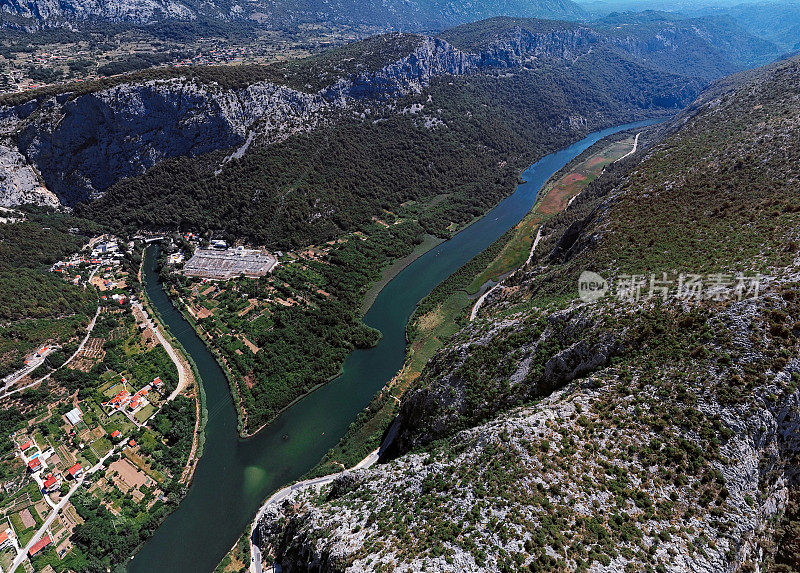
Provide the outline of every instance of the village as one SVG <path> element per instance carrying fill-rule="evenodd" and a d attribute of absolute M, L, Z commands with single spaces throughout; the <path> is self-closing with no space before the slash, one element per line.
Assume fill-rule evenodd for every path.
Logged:
<path fill-rule="evenodd" d="M 24 371 L 8 376 L 0 387 L 0 407 L 18 410 L 22 418 L 0 453 L 0 570 L 53 571 L 78 570 L 93 557 L 85 536 L 103 521 L 103 528 L 133 527 L 144 520 L 166 515 L 168 504 L 177 503 L 176 491 L 188 482 L 190 459 L 197 442 L 195 391 L 188 365 L 173 359 L 176 352 L 132 292 L 130 272 L 124 263 L 132 245 L 110 236 L 94 237 L 83 251 L 53 265 L 52 272 L 62 275 L 65 280 L 97 292 L 98 308 L 85 336 L 70 357 L 57 367 L 47 361 L 61 347 L 45 343 L 26 359 Z"/>
<path fill-rule="evenodd" d="M 286 58 L 288 54 L 303 56 L 320 49 L 340 44 L 344 39 L 356 36 L 352 30 L 318 26 L 306 26 L 296 35 L 274 30 L 253 30 L 254 36 L 245 41 L 221 41 L 217 38 L 197 38 L 190 43 L 170 41 L 164 38 L 154 39 L 146 35 L 124 34 L 109 42 L 74 41 L 66 40 L 50 43 L 33 43 L 29 45 L 16 45 L 12 42 L 0 42 L 0 87 L 5 92 L 23 92 L 65 82 L 86 83 L 147 68 L 183 68 L 203 66 L 265 64 Z"/>

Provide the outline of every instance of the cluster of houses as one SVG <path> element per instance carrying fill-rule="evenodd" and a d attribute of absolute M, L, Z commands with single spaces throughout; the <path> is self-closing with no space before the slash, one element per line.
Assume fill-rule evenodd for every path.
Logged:
<path fill-rule="evenodd" d="M 151 383 L 146 385 L 136 392 L 131 392 L 127 387 L 127 380 L 122 376 L 121 381 L 122 387 L 117 394 L 107 401 L 102 403 L 103 407 L 107 408 L 109 415 L 115 411 L 117 411 L 132 415 L 141 409 L 149 403 L 147 396 L 151 390 L 163 390 L 163 382 L 160 377 L 156 377 Z"/>
<path fill-rule="evenodd" d="M 128 299 L 125 295 L 115 293 L 110 296 L 111 300 L 121 305 L 125 304 Z M 105 295 L 101 295 L 101 300 L 106 301 L 110 298 Z"/>
<path fill-rule="evenodd" d="M 71 278 L 71 269 L 79 266 L 85 264 L 109 265 L 117 263 L 124 258 L 125 254 L 119 245 L 119 241 L 115 237 L 101 236 L 93 239 L 89 242 L 89 246 L 82 251 L 65 260 L 59 261 L 52 266 L 51 271 L 66 275 L 74 282 L 78 283 L 80 280 L 80 274 Z"/>

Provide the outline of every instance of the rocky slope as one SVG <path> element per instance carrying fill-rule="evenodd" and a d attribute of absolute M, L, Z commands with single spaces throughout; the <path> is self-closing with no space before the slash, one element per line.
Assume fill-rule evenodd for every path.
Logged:
<path fill-rule="evenodd" d="M 202 2 L 195 0 L 147 0 L 143 2 L 131 2 L 120 0 L 0 0 L 0 15 L 11 19 L 15 25 L 33 29 L 43 26 L 74 26 L 89 21 L 150 24 L 172 20 L 185 21 L 205 18 L 230 21 L 251 21 L 270 26 L 291 26 L 310 22 L 387 27 L 405 30 L 425 30 L 438 29 L 470 21 L 502 15 L 558 19 L 575 19 L 584 16 L 583 10 L 571 0 L 500 1 L 496 0 L 477 2 L 470 0 L 447 2 L 440 0 L 424 0 L 368 2 L 349 0 L 320 1 L 316 0 L 259 0 Z"/>
<path fill-rule="evenodd" d="M 36 172 L 19 152 L 8 147 L 0 145 L 0 206 L 9 207 L 24 204 L 46 205 L 52 207 L 56 207 L 60 205 L 58 198 L 42 185 Z"/>
<path fill-rule="evenodd" d="M 92 20 L 100 20 L 112 22 L 131 22 L 148 24 L 167 19 L 192 20 L 197 17 L 196 12 L 184 3 L 174 0 L 148 0 L 133 2 L 122 0 L 115 1 L 103 0 L 75 0 L 71 1 L 37 0 L 1 0 L 0 5 L 0 13 L 30 20 L 29 24 L 35 27 L 37 23 L 44 23 L 48 25 L 60 25 L 70 22 Z"/>
<path fill-rule="evenodd" d="M 796 59 L 719 84 L 665 130 L 660 141 L 609 169 L 565 213 L 548 222 L 535 258 L 483 304 L 479 317 L 434 358 L 405 399 L 384 447 L 383 464 L 335 482 L 320 493 L 300 490 L 267 512 L 257 528 L 256 542 L 287 571 L 499 571 L 503 570 L 658 571 L 754 571 L 798 566 L 800 559 L 786 544 L 788 525 L 777 526 L 800 483 L 800 203 L 797 195 L 800 106 L 800 60 Z M 578 278 L 586 268 L 610 279 L 614 293 L 590 304 L 577 298 Z"/>
<path fill-rule="evenodd" d="M 227 69 L 208 70 L 204 75 L 150 79 L 143 73 L 138 80 L 113 79 L 92 89 L 83 87 L 76 93 L 48 91 L 27 102 L 0 108 L 2 146 L 22 155 L 25 161 L 38 171 L 46 187 L 67 205 L 100 195 L 118 180 L 138 175 L 167 158 L 199 155 L 229 148 L 244 153 L 252 142 L 261 147 L 328 123 L 345 113 L 349 116 L 368 110 L 377 117 L 395 109 L 397 99 L 420 92 L 437 77 L 485 76 L 489 79 L 506 70 L 563 69 L 567 75 L 596 60 L 597 75 L 587 80 L 599 85 L 610 56 L 619 60 L 633 83 L 645 77 L 649 85 L 595 86 L 608 92 L 591 97 L 615 99 L 638 109 L 680 107 L 696 95 L 705 81 L 737 67 L 736 63 L 720 58 L 717 50 L 706 41 L 704 50 L 697 47 L 698 35 L 690 42 L 673 41 L 659 43 L 660 32 L 649 31 L 622 35 L 575 24 L 503 19 L 491 22 L 492 36 L 476 39 L 470 26 L 451 31 L 442 38 L 400 35 L 372 39 L 331 54 L 301 62 L 250 70 L 252 79 L 226 84 Z M 679 75 L 672 70 L 676 57 L 705 71 L 696 78 L 687 65 Z M 13 205 L 9 191 L 3 201 Z M 154 72 L 153 77 L 175 72 Z M 432 126 L 442 119 L 430 118 Z"/>
<path fill-rule="evenodd" d="M 327 104 L 321 98 L 267 82 L 259 82 L 240 90 L 218 90 L 179 79 L 119 85 L 106 90 L 69 99 L 55 97 L 0 111 L 0 122 L 5 132 L 11 134 L 16 148 L 37 168 L 48 188 L 68 204 L 104 190 L 121 178 L 138 175 L 167 157 L 193 155 L 242 145 L 250 131 L 264 135 L 264 141 L 269 142 L 300 130 L 312 128 L 316 117 Z"/>

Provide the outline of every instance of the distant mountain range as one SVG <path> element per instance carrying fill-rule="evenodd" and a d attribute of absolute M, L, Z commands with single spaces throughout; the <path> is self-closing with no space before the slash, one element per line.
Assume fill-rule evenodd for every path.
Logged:
<path fill-rule="evenodd" d="M 793 2 L 770 2 L 772 3 L 748 4 L 742 4 L 727 8 L 705 9 L 704 14 L 716 16 L 725 15 L 730 17 L 750 32 L 774 43 L 787 52 L 800 50 L 800 4 Z"/>
<path fill-rule="evenodd" d="M 273 26 L 295 25 L 307 22 L 322 22 L 346 25 L 362 25 L 394 28 L 404 31 L 438 29 L 494 16 L 510 16 L 573 20 L 586 17 L 584 10 L 570 0 L 373 0 L 364 2 L 359 0 L 219 0 L 212 2 L 197 0 L 0 0 L 0 18 L 8 24 L 24 25 L 28 27 L 49 26 L 67 26 L 85 22 L 100 22 L 150 24 L 171 20 L 188 21 L 203 19 L 252 22 Z"/>
<path fill-rule="evenodd" d="M 590 20 L 604 17 L 614 12 L 670 11 L 670 17 L 702 17 L 729 18 L 745 29 L 751 34 L 774 43 L 784 52 L 800 51 L 800 4 L 795 0 L 758 0 L 725 2 L 674 0 L 578 0 Z"/>
<path fill-rule="evenodd" d="M 777 49 L 769 43 L 752 39 L 734 44 L 727 41 L 730 32 L 698 20 L 638 19 L 609 19 L 598 26 L 531 19 L 497 18 L 450 29 L 436 37 L 401 34 L 378 36 L 299 61 L 263 66 L 225 66 L 193 69 L 159 68 L 139 74 L 15 94 L 0 98 L 0 109 L 9 125 L 15 124 L 13 140 L 0 139 L 0 156 L 19 167 L 0 189 L 6 203 L 24 202 L 38 190 L 27 182 L 38 180 L 26 170 L 32 164 L 49 190 L 67 205 L 102 195 L 119 180 L 141 174 L 167 158 L 198 155 L 239 146 L 252 139 L 254 149 L 330 122 L 345 109 L 363 106 L 374 114 L 389 101 L 415 93 L 439 76 L 483 78 L 485 95 L 498 86 L 497 73 L 520 72 L 542 92 L 550 87 L 545 74 L 582 78 L 564 92 L 584 100 L 574 106 L 586 115 L 621 106 L 629 110 L 677 109 L 687 104 L 708 82 L 775 56 Z M 533 70 L 542 71 L 539 80 Z"/>

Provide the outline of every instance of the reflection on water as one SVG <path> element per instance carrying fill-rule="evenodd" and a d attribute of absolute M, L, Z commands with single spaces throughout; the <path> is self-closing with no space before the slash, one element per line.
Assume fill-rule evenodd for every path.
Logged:
<path fill-rule="evenodd" d="M 131 562 L 128 569 L 133 573 L 211 572 L 238 538 L 269 494 L 309 471 L 340 438 L 372 397 L 402 366 L 405 350 L 405 326 L 418 301 L 436 286 L 520 221 L 533 205 L 538 191 L 549 177 L 598 140 L 618 131 L 644 126 L 655 122 L 641 122 L 600 131 L 565 149 L 545 157 L 523 173 L 524 183 L 482 219 L 419 258 L 386 285 L 365 317 L 365 323 L 383 332 L 383 337 L 375 348 L 354 351 L 345 362 L 341 376 L 298 402 L 250 440 L 240 440 L 237 434 L 236 414 L 225 377 L 211 355 L 181 315 L 174 309 L 158 283 L 155 268 L 158 247 L 148 248 L 145 260 L 146 291 L 171 331 L 196 361 L 206 393 L 209 413 L 204 454 L 198 464 L 193 483 L 181 505 L 162 525 Z"/>

